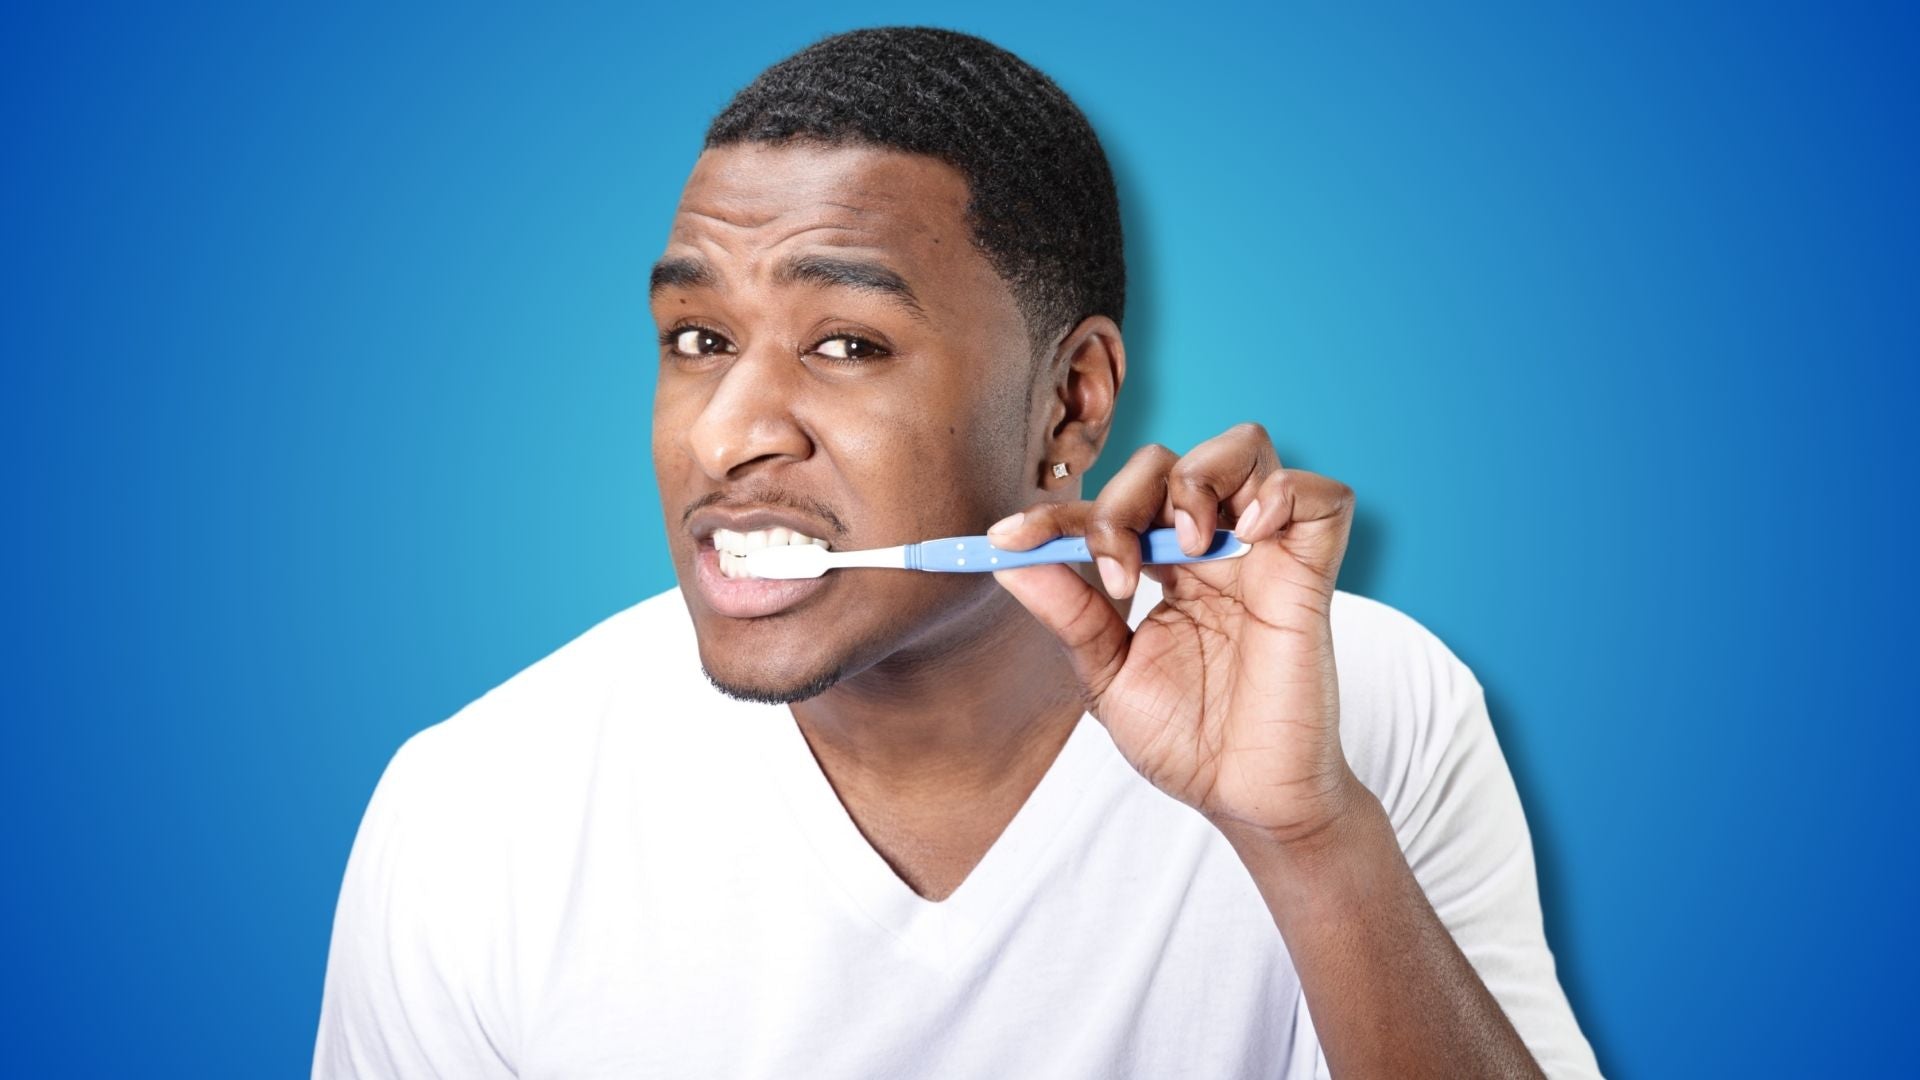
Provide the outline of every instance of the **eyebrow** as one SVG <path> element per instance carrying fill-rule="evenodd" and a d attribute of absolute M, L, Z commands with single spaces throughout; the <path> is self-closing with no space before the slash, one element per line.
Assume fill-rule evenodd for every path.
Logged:
<path fill-rule="evenodd" d="M 802 254 L 788 257 L 775 266 L 773 281 L 779 284 L 809 283 L 825 287 L 847 288 L 876 293 L 890 298 L 916 319 L 927 321 L 925 309 L 905 279 L 895 271 L 877 262 L 818 254 Z M 704 260 L 689 256 L 670 256 L 655 263 L 650 274 L 650 297 L 668 288 L 718 288 L 719 277 Z"/>
<path fill-rule="evenodd" d="M 716 276 L 704 261 L 688 257 L 666 257 L 654 264 L 650 274 L 650 297 L 657 297 L 660 292 L 670 288 L 683 288 L 714 287 L 718 284 Z"/>

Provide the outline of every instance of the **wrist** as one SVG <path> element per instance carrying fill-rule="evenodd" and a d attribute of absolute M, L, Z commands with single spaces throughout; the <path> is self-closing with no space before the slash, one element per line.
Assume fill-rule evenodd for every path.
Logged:
<path fill-rule="evenodd" d="M 1327 903 L 1340 904 L 1357 892 L 1370 892 L 1368 882 L 1379 871 L 1404 860 L 1386 813 L 1378 798 L 1349 772 L 1337 795 L 1329 799 L 1327 812 L 1309 823 L 1283 832 L 1231 823 L 1215 822 L 1270 902 L 1278 901 L 1286 910 L 1303 912 Z"/>
<path fill-rule="evenodd" d="M 1375 814 L 1385 814 L 1378 800 L 1342 762 L 1338 774 L 1327 783 L 1325 792 L 1313 798 L 1310 811 L 1297 814 L 1286 826 L 1267 826 L 1220 816 L 1208 817 L 1238 851 L 1295 862 L 1316 861 L 1329 851 L 1343 846 L 1346 836 L 1361 822 Z"/>

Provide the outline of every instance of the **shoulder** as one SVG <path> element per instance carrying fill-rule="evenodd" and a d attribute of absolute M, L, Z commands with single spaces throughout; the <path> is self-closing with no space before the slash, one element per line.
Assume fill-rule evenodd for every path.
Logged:
<path fill-rule="evenodd" d="M 1330 614 L 1341 701 L 1341 740 L 1351 764 L 1364 783 L 1391 809 L 1425 787 L 1462 722 L 1484 694 L 1477 677 L 1440 637 L 1413 617 L 1384 602 L 1344 591 L 1336 591 Z"/>
<path fill-rule="evenodd" d="M 367 805 L 350 854 L 336 925 L 345 949 L 382 948 L 381 941 L 404 940 L 408 964 L 437 980 L 458 981 L 476 964 L 491 963 L 517 928 L 555 926 L 571 881 L 570 862 L 597 803 L 633 790 L 632 778 L 654 761 L 673 760 L 681 748 L 661 740 L 702 726 L 650 722 L 701 705 L 702 679 L 692 627 L 677 591 L 671 590 L 616 612 L 444 719 L 413 734 L 392 754 Z M 375 956 L 357 961 L 370 966 L 403 961 Z"/>
<path fill-rule="evenodd" d="M 678 589 L 669 589 L 614 613 L 492 689 L 439 726 L 467 730 L 514 723 L 532 710 L 548 716 L 571 714 L 598 708 L 617 684 L 629 678 L 668 683 L 691 660 L 698 662 L 693 627 Z"/>
<path fill-rule="evenodd" d="M 518 801 L 514 796 L 548 787 L 569 785 L 581 769 L 589 767 L 609 725 L 634 722 L 636 701 L 667 709 L 679 699 L 704 692 L 693 628 L 678 589 L 669 589 L 614 613 L 477 698 L 453 714 L 415 733 L 395 752 L 380 786 L 425 791 L 422 801 L 438 803 L 449 813 L 475 814 Z"/>
<path fill-rule="evenodd" d="M 1367 676 L 1366 685 L 1377 687 L 1384 683 L 1399 684 L 1411 692 L 1449 697 L 1480 690 L 1477 678 L 1440 637 L 1412 616 L 1384 602 L 1345 591 L 1336 591 L 1330 614 L 1337 660 L 1344 672 L 1350 666 Z"/>

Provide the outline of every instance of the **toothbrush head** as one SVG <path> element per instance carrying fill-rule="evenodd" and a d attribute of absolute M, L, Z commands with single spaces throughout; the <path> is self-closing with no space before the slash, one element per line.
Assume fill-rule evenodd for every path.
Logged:
<path fill-rule="evenodd" d="M 825 547 L 815 544 L 794 544 L 771 546 L 749 552 L 744 559 L 744 567 L 749 577 L 772 580 L 795 580 L 821 577 L 832 565 L 831 555 Z"/>

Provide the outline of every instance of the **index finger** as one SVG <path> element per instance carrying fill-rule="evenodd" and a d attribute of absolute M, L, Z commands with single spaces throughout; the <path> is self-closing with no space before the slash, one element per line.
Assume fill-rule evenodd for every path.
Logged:
<path fill-rule="evenodd" d="M 1257 423 L 1243 423 L 1198 445 L 1174 464 L 1167 478 L 1167 498 L 1184 549 L 1189 555 L 1202 553 L 1218 526 L 1219 510 L 1224 504 L 1237 519 L 1254 503 L 1262 481 L 1279 468 L 1279 458 L 1265 429 Z"/>
<path fill-rule="evenodd" d="M 1140 535 L 1153 525 L 1165 508 L 1167 472 L 1177 457 L 1163 445 L 1151 444 L 1138 449 L 1092 502 L 1042 503 L 991 527 L 987 534 L 997 548 L 1020 551 L 1059 536 L 1083 536 L 1109 595 L 1119 600 L 1132 595 L 1142 565 Z"/>

